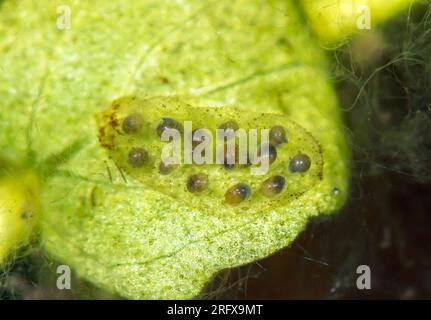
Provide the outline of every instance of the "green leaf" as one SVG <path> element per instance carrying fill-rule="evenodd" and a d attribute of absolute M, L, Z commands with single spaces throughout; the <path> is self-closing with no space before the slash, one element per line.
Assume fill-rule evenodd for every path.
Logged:
<path fill-rule="evenodd" d="M 334 212 L 342 205 L 347 194 L 348 154 L 336 98 L 328 77 L 326 59 L 297 13 L 296 1 L 272 0 L 203 1 L 199 0 L 173 1 L 148 0 L 110 1 L 43 1 L 6 1 L 0 8 L 0 94 L 2 98 L 0 117 L 0 158 L 32 168 L 42 177 L 40 243 L 52 257 L 72 266 L 78 274 L 100 286 L 129 298 L 194 298 L 218 271 L 261 259 L 289 245 L 304 228 L 309 218 L 318 214 Z M 159 182 L 153 168 L 149 176 L 122 169 L 122 162 L 103 147 L 99 140 L 100 117 L 110 110 L 112 100 L 127 96 L 139 97 L 144 101 L 153 97 L 178 97 L 194 107 L 219 107 L 220 116 L 237 117 L 238 122 L 251 116 L 262 117 L 261 125 L 277 125 L 270 119 L 297 123 L 293 136 L 304 140 L 304 150 L 318 150 L 322 163 L 321 176 L 308 179 L 300 193 L 274 205 L 262 205 L 252 198 L 247 206 L 233 208 L 223 204 L 219 191 L 190 202 L 190 195 L 175 197 L 175 190 L 157 188 Z M 56 20 L 63 15 L 56 12 L 60 5 L 69 6 L 71 15 L 70 29 L 58 29 Z M 246 169 L 237 173 L 222 171 L 219 181 L 231 179 L 233 173 L 242 180 L 254 179 Z M 203 125 L 214 125 L 212 118 L 197 109 L 192 116 Z M 179 168 L 177 179 L 184 182 L 190 170 Z M 115 146 L 120 150 L 129 146 L 127 141 L 118 141 Z M 292 151 L 283 154 L 287 159 Z"/>

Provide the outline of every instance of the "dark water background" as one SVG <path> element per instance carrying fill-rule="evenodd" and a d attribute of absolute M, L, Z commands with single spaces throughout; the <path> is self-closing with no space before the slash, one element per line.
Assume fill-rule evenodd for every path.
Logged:
<path fill-rule="evenodd" d="M 424 5 L 398 17 L 383 27 L 374 29 L 367 35 L 332 53 L 334 64 L 334 78 L 349 130 L 353 155 L 353 174 L 350 200 L 341 213 L 325 220 L 318 219 L 311 221 L 303 234 L 288 248 L 258 263 L 233 270 L 227 282 L 234 286 L 229 290 L 222 286 L 218 293 L 224 297 L 275 299 L 303 298 L 307 299 L 388 298 L 400 299 L 431 298 L 431 23 L 429 6 Z M 369 265 L 371 272 L 371 290 L 358 290 L 356 268 L 362 264 Z"/>

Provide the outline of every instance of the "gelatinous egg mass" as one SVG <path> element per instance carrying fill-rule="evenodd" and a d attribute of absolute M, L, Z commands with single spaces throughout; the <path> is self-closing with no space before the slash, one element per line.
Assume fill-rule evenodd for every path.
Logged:
<path fill-rule="evenodd" d="M 225 201 L 229 204 L 233 205 L 237 205 L 249 198 L 251 194 L 251 190 L 250 186 L 245 183 L 239 183 L 233 186 L 234 187 L 229 188 L 225 194 Z"/>
<path fill-rule="evenodd" d="M 231 207 L 233 212 L 240 214 L 253 210 L 264 212 L 279 206 L 285 206 L 291 201 L 301 196 L 322 179 L 323 173 L 323 161 L 319 144 L 313 136 L 287 116 L 280 114 L 256 114 L 237 111 L 234 106 L 216 108 L 192 105 L 176 97 L 154 97 L 150 98 L 130 97 L 122 97 L 112 102 L 110 108 L 98 117 L 98 132 L 100 144 L 107 151 L 107 155 L 124 174 L 132 181 L 185 202 L 200 206 L 217 203 L 222 206 Z M 222 156 L 217 164 L 217 153 L 227 150 L 228 138 L 217 142 L 217 128 L 235 133 L 234 149 L 230 149 L 235 158 L 234 164 L 227 164 L 226 155 Z M 199 137 L 193 142 L 192 135 L 201 128 L 213 136 L 206 148 L 201 148 L 208 138 Z M 179 164 L 162 160 L 162 155 L 174 156 L 174 149 L 180 152 Z M 207 156 L 213 161 L 197 164 L 193 158 L 194 149 L 201 156 Z M 161 137 L 167 128 L 177 133 L 176 137 L 172 136 L 163 142 Z M 247 136 L 245 147 L 241 144 L 238 134 L 242 130 Z M 241 150 L 246 152 L 246 163 L 239 162 L 238 158 Z M 252 157 L 250 149 L 248 144 L 254 144 L 256 153 Z M 268 165 L 265 170 L 259 160 L 266 158 Z M 265 128 L 268 140 L 260 138 Z M 257 139 L 252 139 L 251 133 L 254 129 L 257 134 Z M 260 147 L 266 144 L 268 148 L 262 153 Z M 187 155 L 191 156 L 186 162 Z M 190 149 L 184 147 L 189 144 Z"/>
<path fill-rule="evenodd" d="M 125 134 L 135 134 L 139 132 L 142 128 L 143 124 L 143 120 L 142 116 L 138 113 L 135 113 L 128 116 L 123 120 L 122 124 L 122 128 Z"/>
<path fill-rule="evenodd" d="M 304 172 L 308 171 L 311 165 L 311 160 L 309 156 L 305 154 L 299 154 L 295 156 L 290 160 L 289 164 L 289 168 L 291 172 Z"/>
<path fill-rule="evenodd" d="M 209 183 L 208 176 L 209 175 L 202 173 L 198 174 L 195 174 L 190 176 L 187 180 L 187 190 L 192 193 L 197 192 L 201 192 L 205 190 L 208 186 Z"/>
<path fill-rule="evenodd" d="M 146 164 L 148 160 L 148 153 L 145 149 L 141 148 L 132 148 L 128 155 L 128 163 L 129 163 L 131 167 L 139 168 Z"/>
<path fill-rule="evenodd" d="M 230 120 L 220 125 L 219 128 L 220 129 L 227 130 L 225 129 L 230 130 L 228 129 L 235 131 L 239 129 L 240 128 L 237 122 L 233 120 Z"/>
<path fill-rule="evenodd" d="M 261 145 L 259 149 L 258 147 L 258 156 L 261 158 L 259 159 L 267 158 L 267 160 L 271 165 L 277 158 L 277 151 L 276 147 L 272 144 L 263 144 L 265 145 Z"/>
<path fill-rule="evenodd" d="M 262 183 L 261 190 L 262 194 L 267 197 L 273 197 L 279 194 L 283 191 L 285 184 L 285 178 L 282 176 L 274 176 L 269 178 Z"/>
<path fill-rule="evenodd" d="M 159 173 L 163 175 L 165 175 L 169 174 L 175 170 L 178 166 L 177 164 L 169 163 L 163 162 L 165 161 L 160 161 L 159 168 Z"/>
<path fill-rule="evenodd" d="M 160 122 L 156 128 L 157 134 L 161 137 L 164 131 L 168 129 L 175 129 L 181 131 L 181 124 L 176 120 L 171 118 L 163 117 Z"/>
<path fill-rule="evenodd" d="M 284 126 L 276 125 L 270 129 L 269 136 L 269 141 L 272 145 L 277 146 L 281 144 L 286 143 L 288 142 L 288 138 L 287 138 L 285 130 L 283 127 Z"/>

